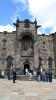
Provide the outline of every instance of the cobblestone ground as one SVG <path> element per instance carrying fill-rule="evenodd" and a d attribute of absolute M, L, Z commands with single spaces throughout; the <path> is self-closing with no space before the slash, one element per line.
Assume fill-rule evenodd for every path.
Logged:
<path fill-rule="evenodd" d="M 53 78 L 53 82 L 51 83 L 47 82 L 49 83 L 46 82 L 42 82 L 32 81 L 22 81 L 16 80 L 16 83 L 13 83 L 12 80 L 2 79 L 0 79 L 0 100 L 56 100 L 56 80 L 54 79 Z"/>

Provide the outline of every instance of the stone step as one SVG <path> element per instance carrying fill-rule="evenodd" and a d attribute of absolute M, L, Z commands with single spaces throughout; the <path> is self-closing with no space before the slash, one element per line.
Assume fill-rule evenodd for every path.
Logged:
<path fill-rule="evenodd" d="M 23 80 L 21 81 L 26 80 L 24 81 L 32 80 L 33 82 L 34 78 L 33 75 L 31 79 L 29 76 L 23 75 L 17 75 L 17 79 L 19 80 Z"/>

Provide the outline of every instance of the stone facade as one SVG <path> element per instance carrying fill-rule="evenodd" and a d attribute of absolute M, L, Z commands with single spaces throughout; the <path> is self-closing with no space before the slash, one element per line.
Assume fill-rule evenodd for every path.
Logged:
<path fill-rule="evenodd" d="M 14 22 L 15 28 L 16 26 L 16 31 L 14 31 L 11 33 L 7 32 L 3 31 L 5 32 L 0 32 L 0 69 L 4 70 L 8 68 L 10 69 L 16 67 L 14 68 L 18 69 L 18 74 L 24 74 L 24 72 L 25 68 L 29 68 L 27 69 L 31 70 L 29 69 L 34 70 L 34 68 L 37 68 L 42 66 L 43 68 L 48 69 L 53 69 L 55 72 L 56 64 L 56 50 L 55 52 L 56 48 L 56 33 L 50 34 L 51 35 L 46 35 L 44 34 L 40 35 L 37 33 L 37 29 L 41 26 L 38 26 L 36 20 L 33 22 L 31 22 L 27 19 L 23 21 L 19 21 L 18 17 L 15 24 Z"/>

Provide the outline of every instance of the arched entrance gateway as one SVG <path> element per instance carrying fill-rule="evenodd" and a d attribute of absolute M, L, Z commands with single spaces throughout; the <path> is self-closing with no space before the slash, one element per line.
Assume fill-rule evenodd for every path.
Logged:
<path fill-rule="evenodd" d="M 30 68 L 30 65 L 27 63 L 25 63 L 24 66 L 24 74 L 26 74 L 26 68 L 29 72 Z"/>

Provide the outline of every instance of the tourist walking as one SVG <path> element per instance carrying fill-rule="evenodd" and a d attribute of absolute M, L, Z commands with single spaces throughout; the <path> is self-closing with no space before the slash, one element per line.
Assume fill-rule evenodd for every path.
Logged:
<path fill-rule="evenodd" d="M 45 70 L 43 68 L 42 77 L 42 81 L 45 82 Z"/>
<path fill-rule="evenodd" d="M 8 69 L 7 75 L 9 81 L 10 79 L 10 71 Z"/>
<path fill-rule="evenodd" d="M 45 79 L 47 83 L 49 80 L 49 74 L 47 70 L 45 72 Z"/>
<path fill-rule="evenodd" d="M 1 72 L 2 75 L 2 78 L 4 78 L 4 70 L 2 70 L 2 74 Z"/>
<path fill-rule="evenodd" d="M 32 80 L 32 74 L 33 73 L 29 72 L 29 80 Z"/>
<path fill-rule="evenodd" d="M 40 76 L 42 82 L 42 74 L 43 70 L 41 66 L 40 71 Z"/>
<path fill-rule="evenodd" d="M 13 83 L 15 83 L 16 77 L 16 72 L 14 68 L 13 70 Z"/>
<path fill-rule="evenodd" d="M 34 79 L 35 81 L 37 78 L 37 74 L 36 70 L 33 71 Z"/>
<path fill-rule="evenodd" d="M 29 73 L 28 68 L 26 68 L 25 71 L 25 73 L 23 74 L 28 75 L 28 71 Z"/>
<path fill-rule="evenodd" d="M 49 82 L 52 82 L 52 73 L 53 72 L 49 71 Z"/>
<path fill-rule="evenodd" d="M 30 70 L 29 75 L 29 80 L 32 80 L 32 72 Z"/>
<path fill-rule="evenodd" d="M 40 70 L 38 68 L 37 73 L 37 80 L 40 81 L 41 81 L 41 79 Z"/>

